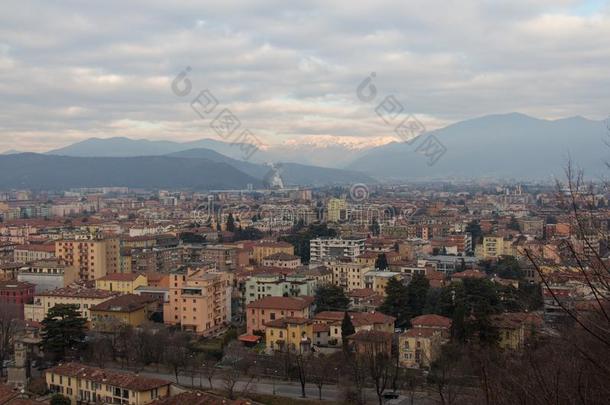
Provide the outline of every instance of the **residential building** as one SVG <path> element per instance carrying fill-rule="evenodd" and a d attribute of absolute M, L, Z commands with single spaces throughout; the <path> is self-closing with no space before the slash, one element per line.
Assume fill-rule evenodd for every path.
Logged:
<path fill-rule="evenodd" d="M 36 293 L 41 293 L 50 290 L 66 287 L 78 280 L 78 271 L 76 268 L 56 259 L 48 259 L 33 262 L 28 265 L 20 268 L 17 277 L 18 281 L 27 282 L 34 284 Z"/>
<path fill-rule="evenodd" d="M 378 308 L 383 302 L 384 297 L 378 294 L 371 288 L 363 288 L 349 291 L 348 296 L 350 300 L 350 308 L 354 310 L 366 312 L 374 311 L 377 307 Z"/>
<path fill-rule="evenodd" d="M 394 333 L 395 318 L 377 311 L 369 312 L 348 312 L 356 332 L 363 330 L 372 330 L 391 333 Z M 324 311 L 314 315 L 314 323 L 325 324 L 329 326 L 329 346 L 339 346 L 342 344 L 341 325 L 345 315 L 345 311 Z"/>
<path fill-rule="evenodd" d="M 520 313 L 504 313 L 491 316 L 491 324 L 497 328 L 499 336 L 498 346 L 501 348 L 514 350 L 522 348 L 527 340 L 535 331 L 541 327 L 542 323 L 542 318 L 539 314 L 522 312 Z"/>
<path fill-rule="evenodd" d="M 125 274 L 121 273 L 111 273 L 94 281 L 97 289 L 110 291 L 115 291 L 124 294 L 133 294 L 138 287 L 147 285 L 147 279 L 146 275 L 134 273 Z"/>
<path fill-rule="evenodd" d="M 213 335 L 224 331 L 231 320 L 231 296 L 233 281 L 232 273 L 215 271 L 210 265 L 201 265 L 193 267 L 184 267 L 172 272 L 170 276 L 169 300 L 164 306 L 164 323 L 179 326 L 184 330 L 189 330 L 204 336 Z"/>
<path fill-rule="evenodd" d="M 57 305 L 76 305 L 81 315 L 89 321 L 91 320 L 90 308 L 118 295 L 118 293 L 104 290 L 82 287 L 69 287 L 48 291 L 35 295 L 32 304 L 25 304 L 24 311 L 26 320 L 40 322 L 45 318 L 49 310 Z"/>
<path fill-rule="evenodd" d="M 281 274 L 261 274 L 248 277 L 245 283 L 245 302 L 248 304 L 261 298 L 268 297 L 297 296 L 313 296 L 317 287 L 317 282 L 314 278 L 298 274 L 289 275 Z"/>
<path fill-rule="evenodd" d="M 85 403 L 127 404 L 132 405 L 145 405 L 169 396 L 172 383 L 168 381 L 154 378 L 140 376 L 133 373 L 121 372 L 89 366 L 78 363 L 64 363 L 44 371 L 47 388 L 51 391 L 68 397 L 73 405 Z"/>
<path fill-rule="evenodd" d="M 365 239 L 356 237 L 352 238 L 318 238 L 310 240 L 310 258 L 311 262 L 318 263 L 331 259 L 342 258 L 347 258 L 354 260 L 365 251 Z"/>
<path fill-rule="evenodd" d="M 435 329 L 427 328 L 413 328 L 399 335 L 399 341 L 398 345 L 399 351 L 399 362 L 402 367 L 411 368 L 429 368 L 432 363 L 440 356 L 442 341 L 441 333 Z"/>
<path fill-rule="evenodd" d="M 212 262 L 216 264 L 216 268 L 221 271 L 233 270 L 237 265 L 237 254 L 238 248 L 234 246 L 218 245 L 208 245 L 201 250 L 201 261 Z"/>
<path fill-rule="evenodd" d="M 392 350 L 392 341 L 394 336 L 393 332 L 382 331 L 378 330 L 359 330 L 354 334 L 347 337 L 347 339 L 352 349 L 357 353 L 368 355 L 376 355 L 381 353 L 386 354 L 391 356 Z"/>
<path fill-rule="evenodd" d="M 32 283 L 9 280 L 0 281 L 0 307 L 10 311 L 11 315 L 19 319 L 23 319 L 24 315 L 24 305 L 31 303 L 34 297 L 35 291 L 35 287 Z"/>
<path fill-rule="evenodd" d="M 252 258 L 255 264 L 262 265 L 263 259 L 274 254 L 279 253 L 285 253 L 289 255 L 294 255 L 294 247 L 290 243 L 284 242 L 276 242 L 262 241 L 257 243 L 252 246 Z"/>
<path fill-rule="evenodd" d="M 348 219 L 348 205 L 346 199 L 330 198 L 327 203 L 327 217 L 326 215 L 327 222 L 335 222 L 344 221 Z"/>
<path fill-rule="evenodd" d="M 441 335 L 444 340 L 448 340 L 450 338 L 452 321 L 451 319 L 440 315 L 434 314 L 426 314 L 416 317 L 412 318 L 410 322 L 413 329 L 421 329 L 426 328 L 438 331 Z"/>
<path fill-rule="evenodd" d="M 19 263 L 29 263 L 33 261 L 39 260 L 50 259 L 55 256 L 55 248 L 53 244 L 30 244 L 24 245 L 15 246 L 13 252 L 14 258 L 14 262 Z"/>
<path fill-rule="evenodd" d="M 513 241 L 504 237 L 500 236 L 485 236 L 483 239 L 482 249 L 479 254 L 484 258 L 496 258 L 502 256 L 515 256 L 515 250 L 513 247 Z"/>
<path fill-rule="evenodd" d="M 464 256 L 438 255 L 434 255 L 432 256 L 426 256 L 425 258 L 418 260 L 418 268 L 424 268 L 430 265 L 433 269 L 446 275 L 464 270 L 477 268 L 478 259 L 474 257 Z"/>
<path fill-rule="evenodd" d="M 264 332 L 266 327 L 266 323 L 282 318 L 290 317 L 291 318 L 310 318 L 313 313 L 313 306 L 314 298 L 310 296 L 302 296 L 300 297 L 265 297 L 250 303 L 246 306 L 247 310 L 247 334 L 252 335 L 255 331 Z"/>
<path fill-rule="evenodd" d="M 411 319 L 412 328 L 403 333 L 399 337 L 399 341 L 398 345 L 399 353 L 399 361 L 402 367 L 413 368 L 428 368 L 439 356 L 443 344 L 449 341 L 452 321 L 449 318 L 434 314 L 426 314 Z"/>
<path fill-rule="evenodd" d="M 299 256 L 292 255 L 282 252 L 270 255 L 264 258 L 263 259 L 262 265 L 266 267 L 272 267 L 283 268 L 296 269 L 301 265 L 301 261 Z"/>
<path fill-rule="evenodd" d="M 395 278 L 402 281 L 405 277 L 404 273 L 389 271 L 368 271 L 364 276 L 365 288 L 370 288 L 377 294 L 385 298 L 386 292 L 386 287 L 390 279 Z"/>
<path fill-rule="evenodd" d="M 299 352 L 299 353 L 306 352 L 311 346 L 313 335 L 313 320 L 305 318 L 287 317 L 266 322 L 265 325 L 266 346 L 269 350 Z"/>
<path fill-rule="evenodd" d="M 61 240 L 55 242 L 55 256 L 64 261 L 69 265 L 77 268 L 79 272 L 79 276 L 81 280 L 95 280 L 108 274 L 120 272 L 120 256 L 119 239 L 113 238 L 90 238 L 86 239 Z"/>
<path fill-rule="evenodd" d="M 114 331 L 116 326 L 121 325 L 127 325 L 137 327 L 141 325 L 149 319 L 151 315 L 157 308 L 158 301 L 154 298 L 148 297 L 143 295 L 125 294 L 107 300 L 90 308 L 90 312 L 92 321 L 92 326 L 98 330 L 105 331 Z"/>
<path fill-rule="evenodd" d="M 374 271 L 375 268 L 360 264 L 340 261 L 335 263 L 329 264 L 327 267 L 332 271 L 333 277 L 333 284 L 341 287 L 348 291 L 364 288 L 366 287 L 365 276 L 368 272 Z"/>

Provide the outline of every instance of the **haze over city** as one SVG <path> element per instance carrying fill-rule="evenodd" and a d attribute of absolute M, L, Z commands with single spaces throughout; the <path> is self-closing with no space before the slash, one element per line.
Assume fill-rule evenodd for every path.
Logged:
<path fill-rule="evenodd" d="M 606 405 L 610 396 L 610 116 L 610 0 L 327 1 L 114 1 L 97 2 L 8 0 L 0 13 L 0 405 L 211 405 Z"/>

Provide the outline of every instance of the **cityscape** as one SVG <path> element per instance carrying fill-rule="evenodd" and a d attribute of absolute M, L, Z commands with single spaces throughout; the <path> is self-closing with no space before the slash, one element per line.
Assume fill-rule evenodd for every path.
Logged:
<path fill-rule="evenodd" d="M 610 125 L 607 94 L 609 51 L 610 4 L 606 1 L 525 1 L 492 3 L 472 0 L 461 5 L 433 2 L 307 2 L 297 5 L 268 2 L 149 2 L 90 4 L 22 2 L 8 6 L 0 19 L 0 302 L 0 405 L 78 405 L 82 404 L 161 405 L 420 405 L 607 404 L 610 397 Z"/>

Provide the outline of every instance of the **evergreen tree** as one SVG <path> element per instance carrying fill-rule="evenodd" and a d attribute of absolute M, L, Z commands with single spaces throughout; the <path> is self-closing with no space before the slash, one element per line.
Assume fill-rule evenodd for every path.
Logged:
<path fill-rule="evenodd" d="M 385 253 L 380 253 L 377 258 L 375 262 L 375 268 L 379 270 L 386 270 L 388 267 L 387 257 L 386 257 Z"/>
<path fill-rule="evenodd" d="M 370 226 L 370 230 L 373 236 L 379 236 L 381 231 L 379 221 L 375 218 L 374 217 Z"/>
<path fill-rule="evenodd" d="M 407 287 L 400 281 L 394 277 L 388 281 L 385 290 L 386 296 L 384 302 L 378 309 L 382 313 L 392 316 L 396 318 L 395 325 L 399 328 L 406 328 L 409 324 L 408 292 Z"/>
<path fill-rule="evenodd" d="M 42 346 L 45 354 L 52 356 L 56 360 L 61 360 L 66 356 L 66 352 L 70 350 L 77 350 L 82 348 L 85 336 L 86 319 L 81 316 L 77 305 L 71 305 L 61 304 L 50 308 L 45 318 L 42 322 L 43 327 L 42 334 Z"/>
<path fill-rule="evenodd" d="M 507 227 L 512 230 L 520 231 L 520 227 L 518 222 L 514 216 L 511 216 L 510 222 L 509 223 Z"/>
<path fill-rule="evenodd" d="M 410 319 L 411 318 L 421 315 L 426 305 L 428 293 L 430 287 L 429 280 L 422 274 L 415 274 L 407 287 L 407 302 Z"/>
<path fill-rule="evenodd" d="M 341 333 L 343 344 L 345 345 L 347 341 L 347 337 L 353 335 L 355 332 L 355 328 L 353 324 L 350 316 L 348 312 L 346 311 L 343 318 L 341 326 Z"/>
<path fill-rule="evenodd" d="M 316 313 L 324 311 L 346 311 L 349 307 L 350 302 L 344 291 L 340 286 L 330 285 L 323 285 L 316 290 L 314 302 L 316 307 Z"/>
<path fill-rule="evenodd" d="M 235 222 L 232 213 L 229 213 L 226 224 L 226 230 L 230 232 L 234 232 L 235 230 Z"/>

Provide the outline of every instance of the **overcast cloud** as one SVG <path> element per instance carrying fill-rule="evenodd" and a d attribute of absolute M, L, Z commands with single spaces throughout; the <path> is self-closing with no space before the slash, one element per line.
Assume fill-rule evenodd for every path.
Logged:
<path fill-rule="evenodd" d="M 355 97 L 355 87 L 371 72 L 376 72 L 376 84 L 381 95 L 392 94 L 430 128 L 481 115 L 517 111 L 547 119 L 578 115 L 594 119 L 605 119 L 610 112 L 610 7 L 607 1 L 535 0 L 310 1 L 306 2 L 268 1 L 98 1 L 3 1 L 0 16 L 0 149 L 43 151 L 91 137 L 123 136 L 152 139 L 191 140 L 215 136 L 208 126 L 189 106 L 189 97 L 181 98 L 171 92 L 171 81 L 187 66 L 193 67 L 190 76 L 195 92 L 206 88 L 235 113 L 243 124 L 267 144 L 313 140 L 364 143 L 387 142 L 393 135 L 376 116 L 371 105 L 364 104 Z"/>

